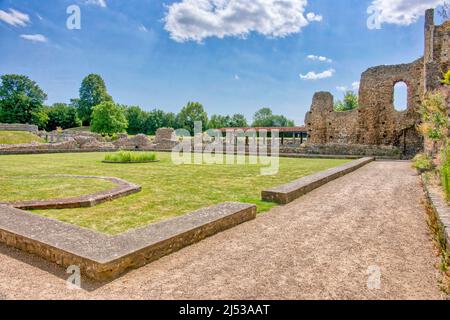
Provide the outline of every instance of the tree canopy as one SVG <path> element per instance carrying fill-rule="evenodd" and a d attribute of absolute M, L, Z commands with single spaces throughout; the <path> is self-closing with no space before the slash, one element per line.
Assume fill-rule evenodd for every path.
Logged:
<path fill-rule="evenodd" d="M 252 126 L 255 127 L 287 127 L 294 126 L 294 121 L 290 120 L 288 120 L 285 116 L 281 115 L 274 115 L 271 109 L 269 108 L 262 108 L 256 112 L 253 118 L 253 122 Z"/>
<path fill-rule="evenodd" d="M 182 108 L 177 118 L 177 122 L 179 127 L 187 130 L 192 133 L 194 133 L 194 121 L 202 121 L 203 130 L 206 130 L 208 125 L 208 118 L 207 114 L 204 110 L 203 105 L 197 102 L 189 102 L 186 106 Z"/>
<path fill-rule="evenodd" d="M 45 100 L 48 98 L 45 92 L 33 81 L 26 76 L 11 74 L 1 76 L 0 95 L 0 122 L 9 123 L 24 123 L 35 124 L 41 127 L 45 127 L 48 118 L 43 109 Z"/>
<path fill-rule="evenodd" d="M 92 112 L 93 107 L 100 104 L 104 102 L 111 102 L 113 101 L 112 97 L 108 94 L 105 83 L 101 76 L 96 74 L 91 74 L 83 79 L 79 92 L 78 109 L 78 114 L 84 125 L 89 125 L 91 120 Z"/>
<path fill-rule="evenodd" d="M 341 102 L 340 100 L 335 103 L 334 110 L 340 112 L 349 111 L 358 108 L 358 95 L 356 94 L 352 91 L 347 91 L 345 94 L 344 98 Z"/>
<path fill-rule="evenodd" d="M 52 107 L 47 107 L 45 111 L 46 111 L 49 119 L 46 128 L 47 131 L 52 131 L 59 127 L 63 129 L 72 128 L 81 126 L 81 122 L 77 115 L 77 111 L 76 107 L 68 105 L 64 103 L 54 103 Z"/>
<path fill-rule="evenodd" d="M 112 135 L 116 133 L 123 133 L 128 126 L 128 122 L 126 118 L 124 108 L 110 101 L 107 101 L 97 105 L 93 108 L 92 112 L 91 131 L 99 133 L 103 135 Z"/>

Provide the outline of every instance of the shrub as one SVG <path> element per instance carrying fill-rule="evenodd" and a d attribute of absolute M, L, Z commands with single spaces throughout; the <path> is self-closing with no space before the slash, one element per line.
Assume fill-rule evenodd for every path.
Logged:
<path fill-rule="evenodd" d="M 450 85 L 450 70 L 448 70 L 444 75 L 442 80 L 441 81 L 442 84 L 446 85 Z"/>
<path fill-rule="evenodd" d="M 123 162 L 127 163 L 140 162 L 145 162 L 156 161 L 156 154 L 151 152 L 138 152 L 124 151 L 122 150 L 116 153 L 107 154 L 105 157 L 105 161 L 112 162 Z"/>
<path fill-rule="evenodd" d="M 449 200 L 450 198 L 450 153 L 447 144 L 446 144 L 442 150 L 441 159 L 442 164 L 440 168 L 441 183 L 446 194 L 447 200 Z"/>
<path fill-rule="evenodd" d="M 424 154 L 418 154 L 413 160 L 413 167 L 419 171 L 419 172 L 423 172 L 432 170 L 434 167 L 433 161 L 432 160 L 428 155 Z"/>

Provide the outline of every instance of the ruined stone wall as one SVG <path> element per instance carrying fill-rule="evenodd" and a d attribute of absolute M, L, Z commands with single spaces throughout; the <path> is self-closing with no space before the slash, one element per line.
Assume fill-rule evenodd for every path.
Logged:
<path fill-rule="evenodd" d="M 38 128 L 36 125 L 20 124 L 10 124 L 0 123 L 0 131 L 25 131 L 37 133 L 38 132 Z"/>
<path fill-rule="evenodd" d="M 439 81 L 442 77 L 442 73 L 449 68 L 449 34 L 449 21 L 440 26 L 435 26 L 433 21 L 434 11 L 430 10 L 426 13 L 425 34 L 425 56 L 409 64 L 404 64 L 388 66 L 384 65 L 370 68 L 362 74 L 359 92 L 359 108 L 348 112 L 333 112 L 333 96 L 327 92 L 318 92 L 314 96 L 310 112 L 306 114 L 305 123 L 309 136 L 305 149 L 309 146 L 314 149 L 315 145 L 339 144 L 348 145 L 390 146 L 397 148 L 404 156 L 411 156 L 423 149 L 423 139 L 415 128 L 420 121 L 419 109 L 425 92 L 439 88 Z M 406 111 L 397 111 L 394 107 L 394 87 L 399 82 L 405 82 L 408 88 L 407 107 Z"/>

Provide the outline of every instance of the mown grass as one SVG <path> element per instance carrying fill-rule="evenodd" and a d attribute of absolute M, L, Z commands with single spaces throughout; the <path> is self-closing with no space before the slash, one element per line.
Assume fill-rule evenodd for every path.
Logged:
<path fill-rule="evenodd" d="M 110 153 L 105 155 L 105 161 L 111 162 L 126 163 L 135 163 L 144 162 L 155 161 L 157 160 L 156 155 L 154 152 L 141 152 L 123 151 L 124 150 L 114 153 Z"/>
<path fill-rule="evenodd" d="M 280 168 L 278 174 L 271 176 L 260 176 L 260 169 L 264 165 L 173 165 L 170 153 L 157 153 L 160 162 L 139 164 L 113 165 L 102 163 L 105 153 L 85 153 L 81 154 L 23 155 L 0 156 L 0 176 L 8 182 L 20 177 L 24 183 L 17 184 L 18 191 L 38 199 L 42 188 L 46 188 L 51 182 L 44 181 L 34 189 L 29 187 L 23 178 L 51 174 L 62 174 L 108 176 L 118 177 L 142 186 L 142 192 L 89 208 L 33 211 L 37 214 L 110 234 L 117 234 L 138 227 L 205 207 L 228 201 L 238 201 L 257 204 L 259 212 L 268 210 L 276 204 L 261 201 L 260 193 L 264 189 L 276 186 L 310 174 L 343 164 L 349 161 L 340 159 L 300 159 L 280 158 Z M 5 189 L 2 182 L 0 194 L 12 189 Z M 85 187 L 86 193 L 91 192 L 91 187 Z M 74 186 L 81 182 L 72 179 Z"/>
<path fill-rule="evenodd" d="M 3 173 L 0 177 L 0 202 L 9 202 L 23 200 L 35 200 L 56 199 L 81 196 L 90 193 L 94 193 L 113 188 L 117 185 L 108 181 L 102 180 L 83 178 L 60 177 L 46 176 L 4 176 Z"/>
<path fill-rule="evenodd" d="M 15 131 L 0 131 L 0 144 L 19 144 L 35 142 L 42 142 L 40 143 L 46 142 L 41 138 L 29 132 Z"/>

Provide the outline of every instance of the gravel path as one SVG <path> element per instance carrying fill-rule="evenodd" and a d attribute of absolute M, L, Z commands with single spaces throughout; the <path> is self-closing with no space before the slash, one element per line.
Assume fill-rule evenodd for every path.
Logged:
<path fill-rule="evenodd" d="M 425 220 L 422 191 L 418 178 L 407 162 L 374 162 L 344 177 L 330 183 L 286 206 L 276 208 L 252 221 L 219 234 L 137 270 L 133 270 L 115 281 L 102 285 L 83 280 L 83 290 L 70 290 L 66 288 L 64 270 L 39 258 L 0 245 L 0 298 L 40 299 L 55 298 L 69 299 L 88 298 L 161 299 L 396 299 L 437 299 L 445 298 L 438 288 L 436 264 L 438 260 L 433 253 L 433 247 Z M 369 273 L 373 276 L 378 267 L 381 273 L 381 288 L 369 290 L 367 285 Z"/>

